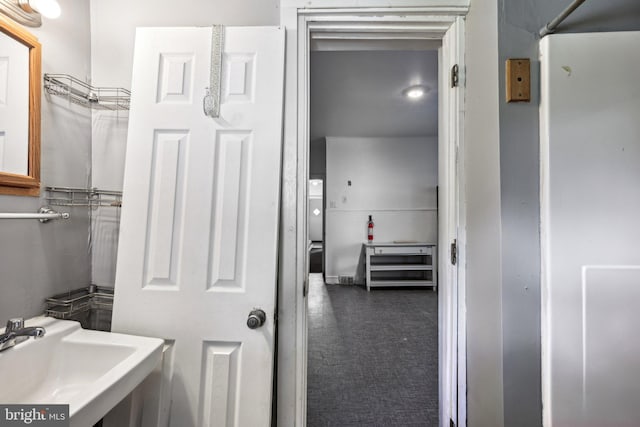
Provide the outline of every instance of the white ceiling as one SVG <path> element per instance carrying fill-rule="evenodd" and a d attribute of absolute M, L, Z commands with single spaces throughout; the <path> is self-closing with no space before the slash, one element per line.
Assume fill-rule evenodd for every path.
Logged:
<path fill-rule="evenodd" d="M 316 51 L 311 53 L 311 139 L 327 136 L 369 136 L 373 137 L 437 135 L 438 112 L 437 85 L 438 70 L 437 61 L 437 51 L 370 51 Z M 409 100 L 401 93 L 407 87 L 416 84 L 424 84 L 432 89 L 422 100 Z"/>

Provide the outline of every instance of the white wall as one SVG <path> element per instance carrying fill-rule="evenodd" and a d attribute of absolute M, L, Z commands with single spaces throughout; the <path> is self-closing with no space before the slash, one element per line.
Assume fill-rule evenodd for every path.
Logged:
<path fill-rule="evenodd" d="M 220 0 L 185 0 L 180 2 L 169 0 L 90 0 L 91 12 L 92 80 L 94 85 L 130 88 L 136 27 L 147 26 L 208 26 L 213 24 L 236 25 L 277 25 L 279 21 L 279 0 L 235 0 L 231 2 Z M 107 190 L 122 190 L 128 122 L 128 114 L 124 112 L 95 112 L 93 116 L 92 141 L 93 150 L 92 163 L 92 186 Z M 96 284 L 113 286 L 115 278 L 115 265 L 119 224 L 119 210 L 111 207 L 94 210 L 92 237 L 93 243 L 92 278 Z"/>
<path fill-rule="evenodd" d="M 326 218 L 325 248 L 326 252 L 326 279 L 328 283 L 336 283 L 339 275 L 355 276 L 362 245 L 367 239 L 367 216 L 372 214 L 374 222 L 374 240 L 378 242 L 391 242 L 395 240 L 437 242 L 437 137 L 387 138 L 361 138 L 327 137 Z"/>
<path fill-rule="evenodd" d="M 35 220 L 0 220 L 0 322 L 12 317 L 29 317 L 42 313 L 45 298 L 54 294 L 89 285 L 90 277 L 89 217 L 86 208 L 64 208 L 60 209 L 71 213 L 71 219 L 66 221 L 53 221 L 43 224 Z M 85 187 L 90 181 L 91 124 L 89 111 L 58 98 L 49 98 L 42 96 L 42 137 L 41 174 L 42 186 L 68 186 Z M 42 45 L 42 73 L 67 73 L 84 80 L 90 73 L 90 49 L 89 4 L 84 0 L 59 0 L 63 13 L 58 20 L 43 19 L 42 27 L 28 30 L 37 37 Z M 44 191 L 40 197 L 26 197 L 0 196 L 0 212 L 36 212 L 44 203 Z"/>
<path fill-rule="evenodd" d="M 466 191 L 466 281 L 467 339 L 467 417 L 469 427 L 504 426 L 503 407 L 503 380 L 501 270 L 501 210 L 498 93 L 498 9 L 496 0 L 473 0 L 467 19 L 466 49 L 465 152 L 464 176 Z"/>

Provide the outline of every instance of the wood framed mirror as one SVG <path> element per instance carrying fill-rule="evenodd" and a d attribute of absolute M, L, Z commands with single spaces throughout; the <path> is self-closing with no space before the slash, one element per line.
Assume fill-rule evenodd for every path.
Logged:
<path fill-rule="evenodd" d="M 41 46 L 36 37 L 19 25 L 0 17 L 0 194 L 28 196 L 39 196 L 40 190 L 41 92 Z"/>

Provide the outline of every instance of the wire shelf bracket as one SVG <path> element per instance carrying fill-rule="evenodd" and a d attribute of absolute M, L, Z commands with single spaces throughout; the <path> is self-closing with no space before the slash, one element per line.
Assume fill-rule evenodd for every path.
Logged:
<path fill-rule="evenodd" d="M 46 199 L 48 204 L 52 206 L 82 206 L 94 208 L 101 206 L 118 207 L 122 207 L 122 191 L 116 191 L 102 190 L 95 188 L 83 188 L 61 187 L 46 187 L 47 196 Z"/>
<path fill-rule="evenodd" d="M 87 108 L 99 110 L 129 110 L 130 104 L 131 92 L 127 89 L 115 87 L 99 87 L 90 85 L 68 74 L 50 74 L 44 73 L 44 88 L 47 94 L 65 98 L 71 103 L 83 106 Z"/>

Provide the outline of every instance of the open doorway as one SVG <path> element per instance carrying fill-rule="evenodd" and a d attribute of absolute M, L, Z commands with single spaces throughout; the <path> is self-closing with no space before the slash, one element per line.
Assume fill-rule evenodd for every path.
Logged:
<path fill-rule="evenodd" d="M 295 210 L 295 215 L 284 215 L 282 221 L 279 301 L 280 307 L 291 306 L 295 312 L 289 317 L 282 311 L 279 324 L 278 357 L 278 424 L 306 426 L 307 420 L 308 314 L 307 309 L 308 273 L 308 197 L 310 134 L 310 57 L 315 44 L 339 42 L 352 43 L 396 44 L 411 41 L 439 46 L 438 89 L 439 109 L 438 143 L 439 166 L 439 209 L 437 258 L 439 287 L 438 291 L 439 405 L 439 427 L 466 426 L 466 356 L 465 277 L 464 272 L 466 244 L 464 198 L 464 95 L 465 68 L 464 63 L 464 16 L 469 8 L 462 6 L 429 6 L 414 8 L 389 7 L 345 9 L 331 9 L 329 2 L 320 1 L 311 7 L 307 3 L 293 2 L 283 8 L 283 25 L 295 29 L 287 33 L 285 127 L 283 162 L 283 204 Z"/>
<path fill-rule="evenodd" d="M 310 60 L 310 125 L 308 210 L 309 250 L 307 426 L 347 425 L 438 425 L 438 307 L 436 259 L 438 235 L 438 53 L 432 43 L 351 43 L 347 46 L 335 43 L 313 44 Z"/>

